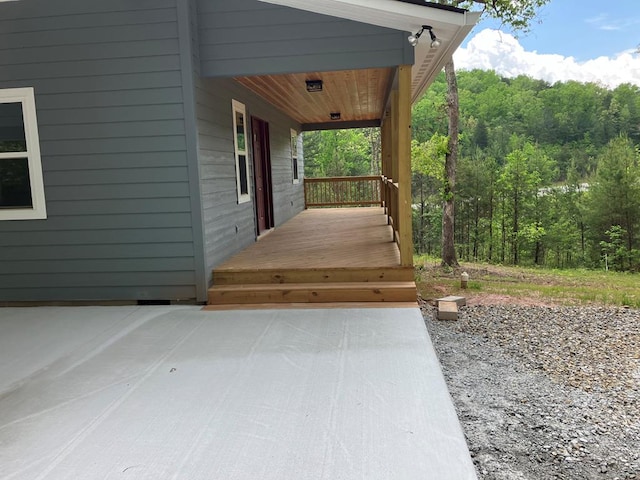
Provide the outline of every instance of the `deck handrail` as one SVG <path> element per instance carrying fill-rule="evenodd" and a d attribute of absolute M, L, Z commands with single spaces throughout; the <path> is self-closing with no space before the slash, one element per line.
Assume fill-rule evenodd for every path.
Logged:
<path fill-rule="evenodd" d="M 382 189 L 382 176 L 355 176 L 353 177 L 340 177 L 304 178 L 305 208 L 322 207 L 365 206 L 373 206 L 371 205 L 383 206 Z"/>
<path fill-rule="evenodd" d="M 400 248 L 400 235 L 399 235 L 401 219 L 399 213 L 399 184 L 388 177 L 382 175 L 381 183 L 383 191 L 383 205 L 387 217 L 388 223 L 392 228 L 394 241 Z"/>

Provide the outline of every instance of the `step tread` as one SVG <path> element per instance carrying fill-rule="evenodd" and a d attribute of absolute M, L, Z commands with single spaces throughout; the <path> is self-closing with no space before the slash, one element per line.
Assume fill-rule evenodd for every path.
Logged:
<path fill-rule="evenodd" d="M 302 267 L 266 268 L 234 267 L 228 267 L 214 268 L 213 272 L 250 272 L 254 271 L 259 272 L 296 271 L 315 271 L 319 272 L 324 271 L 364 271 L 387 270 L 394 270 L 398 271 L 405 270 L 413 270 L 415 267 L 407 266 L 363 266 L 359 267 L 310 267 L 312 268 Z"/>
<path fill-rule="evenodd" d="M 299 290 L 318 289 L 329 290 L 338 289 L 342 290 L 357 289 L 379 289 L 402 288 L 407 288 L 416 289 L 415 282 L 336 282 L 334 283 L 311 283 L 289 284 L 273 284 L 263 283 L 249 284 L 227 285 L 214 285 L 208 290 Z"/>
<path fill-rule="evenodd" d="M 417 298 L 417 290 L 414 282 L 341 282 L 343 283 L 269 284 L 221 285 L 211 287 L 208 291 L 208 303 L 213 305 L 226 304 L 294 303 L 328 303 L 351 302 L 414 302 Z"/>
<path fill-rule="evenodd" d="M 327 309 L 382 308 L 419 308 L 417 301 L 381 302 L 361 301 L 363 302 L 337 302 L 315 303 L 306 302 L 294 303 L 254 303 L 210 304 L 202 307 L 202 311 L 235 310 L 265 310 L 296 309 Z"/>
<path fill-rule="evenodd" d="M 265 283 L 281 284 L 312 283 L 370 282 L 385 282 L 414 281 L 414 270 L 409 267 L 364 267 L 362 268 L 341 268 L 307 269 L 303 268 L 295 269 L 288 268 L 276 269 L 214 269 L 212 274 L 215 285 L 231 285 Z"/>

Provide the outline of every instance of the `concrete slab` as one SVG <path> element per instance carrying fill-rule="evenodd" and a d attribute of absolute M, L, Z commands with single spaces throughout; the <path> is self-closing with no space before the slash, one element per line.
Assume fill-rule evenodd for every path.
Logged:
<path fill-rule="evenodd" d="M 476 479 L 475 472 L 436 357 L 418 309 L 332 309 L 204 312 L 192 307 L 63 308 L 0 309 L 0 479 L 22 479 L 214 479 L 386 479 Z"/>
<path fill-rule="evenodd" d="M 444 301 L 438 301 L 437 319 L 442 320 L 449 320 L 456 321 L 458 318 L 458 310 L 456 302 Z"/>
<path fill-rule="evenodd" d="M 442 301 L 449 302 L 455 302 L 459 308 L 467 305 L 465 297 L 455 296 L 448 296 L 441 298 L 437 299 L 438 302 Z"/>

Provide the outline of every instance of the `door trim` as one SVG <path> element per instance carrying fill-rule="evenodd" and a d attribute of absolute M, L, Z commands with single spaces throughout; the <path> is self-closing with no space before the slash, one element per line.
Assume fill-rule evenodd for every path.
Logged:
<path fill-rule="evenodd" d="M 256 231 L 258 236 L 272 229 L 275 225 L 274 219 L 273 198 L 273 187 L 271 163 L 269 125 L 266 121 L 252 115 L 251 119 L 252 135 L 253 139 L 252 146 L 254 174 L 255 210 Z M 264 222 L 261 217 L 262 209 L 264 209 Z"/>

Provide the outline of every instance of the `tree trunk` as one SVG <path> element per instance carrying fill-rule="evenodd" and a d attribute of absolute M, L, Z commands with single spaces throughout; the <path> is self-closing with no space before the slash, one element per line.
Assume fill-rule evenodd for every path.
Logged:
<path fill-rule="evenodd" d="M 474 228 L 473 251 L 473 261 L 476 262 L 478 261 L 479 253 L 479 221 L 480 215 L 479 200 L 476 195 L 475 202 L 475 209 Z"/>
<path fill-rule="evenodd" d="M 506 196 L 503 195 L 501 199 L 501 262 L 504 263 L 506 258 Z"/>
<path fill-rule="evenodd" d="M 442 225 L 442 265 L 451 267 L 458 266 L 455 248 L 455 239 L 454 235 L 455 225 L 455 208 L 454 203 L 455 199 L 456 167 L 458 150 L 459 116 L 458 88 L 454 64 L 452 59 L 445 64 L 445 72 L 447 84 L 447 106 L 449 121 L 448 134 L 449 138 L 448 149 L 445 161 L 445 170 L 444 193 Z"/>
<path fill-rule="evenodd" d="M 513 222 L 512 235 L 513 257 L 513 264 L 517 266 L 519 263 L 519 243 L 518 239 L 519 229 L 519 225 L 518 221 L 520 212 L 519 211 L 519 193 L 517 189 L 514 192 L 514 199 Z"/>
<path fill-rule="evenodd" d="M 494 205 L 494 199 L 493 186 L 491 186 L 490 194 L 489 199 L 489 248 L 488 259 L 490 263 L 493 258 L 493 241 L 494 241 L 493 237 Z"/>
<path fill-rule="evenodd" d="M 425 201 L 424 182 L 423 175 L 421 174 L 419 175 L 420 187 L 420 224 L 418 244 L 420 248 L 419 253 L 424 253 L 426 248 L 425 241 L 425 232 L 426 228 L 425 223 Z"/>

